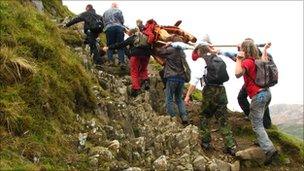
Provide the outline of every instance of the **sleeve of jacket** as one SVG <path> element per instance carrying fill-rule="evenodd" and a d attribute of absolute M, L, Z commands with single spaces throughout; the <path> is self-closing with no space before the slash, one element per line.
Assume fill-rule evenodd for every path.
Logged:
<path fill-rule="evenodd" d="M 109 45 L 109 49 L 120 49 L 125 47 L 129 45 L 132 45 L 135 39 L 135 37 L 133 36 L 128 37 L 125 41 L 124 41 L 120 43 L 116 43 L 111 45 Z"/>
<path fill-rule="evenodd" d="M 165 48 L 161 47 L 163 48 L 158 48 L 156 51 L 157 55 L 161 57 L 162 58 L 168 58 L 166 57 L 170 56 L 170 52 L 168 48 Z"/>
<path fill-rule="evenodd" d="M 84 21 L 84 17 L 85 13 L 81 13 L 81 14 L 77 16 L 71 20 L 65 25 L 68 27 L 69 27 L 79 22 L 80 22 Z"/>
<path fill-rule="evenodd" d="M 117 18 L 122 25 L 124 24 L 124 19 L 123 15 L 121 11 L 120 10 L 117 14 Z"/>

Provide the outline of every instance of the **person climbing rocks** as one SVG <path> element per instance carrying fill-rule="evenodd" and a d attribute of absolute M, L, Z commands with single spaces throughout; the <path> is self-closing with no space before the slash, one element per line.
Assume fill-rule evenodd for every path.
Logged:
<path fill-rule="evenodd" d="M 91 4 L 88 4 L 85 9 L 86 11 L 80 14 L 68 22 L 65 26 L 68 27 L 80 22 L 84 22 L 84 32 L 86 36 L 84 43 L 89 45 L 91 56 L 93 53 L 93 60 L 94 64 L 98 65 L 102 65 L 102 61 L 99 49 L 99 44 L 97 40 L 97 39 L 103 28 L 103 20 L 101 16 L 97 14 L 96 14 L 95 10 Z M 98 25 L 98 27 L 96 30 L 96 25 Z"/>

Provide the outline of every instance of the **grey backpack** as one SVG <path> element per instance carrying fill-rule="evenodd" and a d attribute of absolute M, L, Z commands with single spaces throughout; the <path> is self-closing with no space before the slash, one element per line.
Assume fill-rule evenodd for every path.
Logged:
<path fill-rule="evenodd" d="M 254 61 L 256 66 L 256 77 L 254 80 L 255 84 L 263 88 L 270 87 L 271 87 L 278 83 L 278 71 L 277 67 L 274 62 L 272 58 L 270 58 L 269 61 L 263 61 L 259 59 L 258 59 Z"/>

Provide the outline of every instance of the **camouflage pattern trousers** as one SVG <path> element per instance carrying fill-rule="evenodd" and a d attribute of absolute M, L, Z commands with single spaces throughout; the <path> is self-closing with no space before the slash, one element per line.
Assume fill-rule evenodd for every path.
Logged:
<path fill-rule="evenodd" d="M 228 102 L 226 94 L 225 87 L 223 86 L 205 86 L 203 89 L 202 94 L 203 96 L 201 109 L 202 111 L 200 114 L 201 124 L 201 128 L 200 132 L 202 136 L 202 142 L 205 143 L 210 143 L 211 141 L 211 135 L 209 127 L 210 121 L 213 115 L 214 115 L 217 120 L 219 123 L 219 129 L 225 141 L 225 147 L 227 148 L 231 148 L 235 147 L 234 139 L 232 133 L 232 132 L 227 120 L 227 108 L 226 106 Z"/>

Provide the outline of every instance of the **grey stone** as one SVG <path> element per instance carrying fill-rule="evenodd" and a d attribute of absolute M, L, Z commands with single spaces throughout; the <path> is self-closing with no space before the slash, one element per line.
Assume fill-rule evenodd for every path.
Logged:
<path fill-rule="evenodd" d="M 125 171 L 139 171 L 143 170 L 138 167 L 131 167 L 127 169 L 122 170 Z"/>
<path fill-rule="evenodd" d="M 236 154 L 236 157 L 240 158 L 238 159 L 247 160 L 258 160 L 262 162 L 265 161 L 266 156 L 262 149 L 259 147 L 250 147 L 250 148 L 240 151 L 239 150 Z"/>
<path fill-rule="evenodd" d="M 230 171 L 231 169 L 231 168 L 230 164 L 221 160 L 217 159 L 213 159 L 211 162 L 211 164 L 209 166 L 210 171 Z"/>
<path fill-rule="evenodd" d="M 164 155 L 161 156 L 153 162 L 153 166 L 155 170 L 167 170 L 168 166 L 167 159 L 165 158 L 168 158 Z"/>
<path fill-rule="evenodd" d="M 231 168 L 231 171 L 240 171 L 240 161 L 236 160 L 238 161 L 236 161 L 232 164 L 230 164 Z"/>
<path fill-rule="evenodd" d="M 92 147 L 89 154 L 91 155 L 95 155 L 98 154 L 100 159 L 104 161 L 110 161 L 114 159 L 114 157 L 111 151 L 107 148 L 100 146 L 95 146 L 97 147 Z"/>
<path fill-rule="evenodd" d="M 205 171 L 206 169 L 206 165 L 207 161 L 203 156 L 199 155 L 200 156 L 197 156 L 193 162 L 194 170 L 201 171 Z"/>
<path fill-rule="evenodd" d="M 38 11 L 43 12 L 44 8 L 43 4 L 41 0 L 32 0 L 32 2 Z"/>

